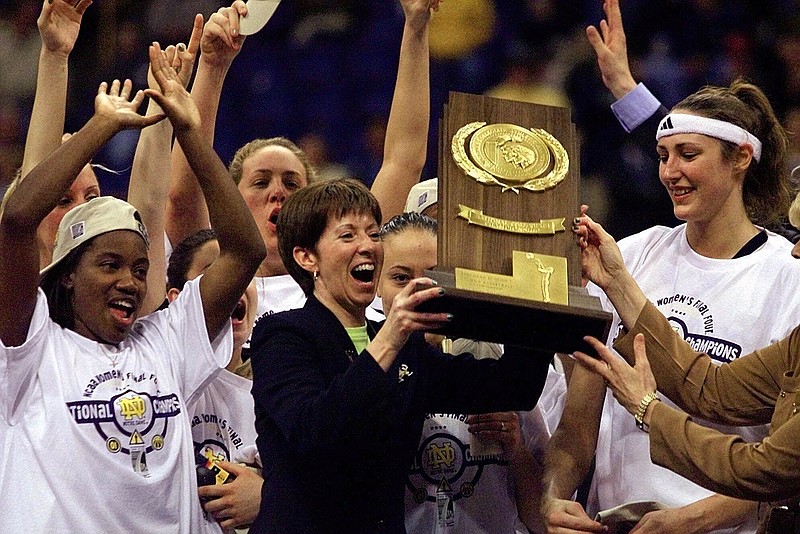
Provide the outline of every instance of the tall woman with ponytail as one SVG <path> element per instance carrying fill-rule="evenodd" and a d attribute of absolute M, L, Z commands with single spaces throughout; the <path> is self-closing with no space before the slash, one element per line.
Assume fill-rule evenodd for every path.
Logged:
<path fill-rule="evenodd" d="M 790 197 L 785 170 L 787 137 L 764 93 L 753 84 L 737 80 L 728 87 L 705 87 L 681 101 L 660 123 L 655 134 L 660 180 L 673 202 L 674 215 L 685 223 L 674 228 L 654 227 L 619 242 L 624 263 L 646 295 L 679 335 L 699 351 L 708 353 L 717 364 L 725 363 L 785 337 L 797 323 L 800 301 L 782 297 L 800 290 L 800 267 L 790 253 L 791 242 L 765 229 L 787 213 Z M 596 458 L 593 487 L 588 506 L 590 513 L 636 501 L 659 501 L 665 508 L 645 514 L 639 521 L 636 532 L 755 532 L 757 504 L 715 494 L 651 462 L 647 434 L 626 410 L 612 400 L 601 378 L 578 366 L 572 377 L 562 420 L 550 443 L 547 455 L 547 493 L 542 508 L 550 533 L 561 527 L 586 532 L 600 532 L 600 525 L 568 498 L 589 470 L 593 453 Z M 760 441 L 766 434 L 765 427 L 717 427 L 728 433 L 741 434 L 746 441 Z M 600 295 L 606 308 L 613 311 L 612 302 L 592 283 L 589 291 Z M 609 343 L 624 326 L 616 312 Z"/>

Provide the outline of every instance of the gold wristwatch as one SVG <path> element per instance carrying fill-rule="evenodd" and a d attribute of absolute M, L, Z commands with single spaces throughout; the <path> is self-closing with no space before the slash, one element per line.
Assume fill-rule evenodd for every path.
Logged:
<path fill-rule="evenodd" d="M 656 390 L 643 397 L 639 404 L 638 410 L 634 417 L 636 422 L 636 426 L 641 430 L 649 433 L 649 425 L 643 422 L 643 418 L 648 407 L 654 400 L 661 400 Z"/>

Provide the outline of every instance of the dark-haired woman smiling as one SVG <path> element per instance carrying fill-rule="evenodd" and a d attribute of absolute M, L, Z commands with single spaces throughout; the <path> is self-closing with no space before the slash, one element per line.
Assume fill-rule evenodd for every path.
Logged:
<path fill-rule="evenodd" d="M 148 238 L 139 214 L 129 203 L 110 197 L 99 197 L 72 209 L 62 218 L 51 264 L 40 273 L 36 230 L 95 152 L 117 132 L 127 128 L 142 128 L 161 120 L 158 116 L 142 117 L 135 112 L 145 96 L 140 92 L 130 99 L 131 82 L 100 85 L 95 101 L 95 113 L 83 128 L 34 168 L 7 198 L 0 224 L 0 249 L 14 254 L 0 254 L 0 294 L 4 295 L 0 310 L 0 496 L 16 504 L 0 517 L 0 532 L 86 532 L 195 533 L 204 531 L 202 511 L 197 496 L 191 431 L 185 407 L 229 360 L 232 349 L 230 315 L 265 254 L 254 222 L 212 147 L 201 138 L 199 112 L 156 43 L 150 48 L 151 66 L 162 91 L 146 91 L 167 114 L 197 174 L 216 227 L 221 253 L 198 282 L 191 282 L 169 309 L 142 317 L 142 303 L 147 292 Z"/>
<path fill-rule="evenodd" d="M 441 294 L 439 288 L 417 289 L 431 281 L 422 278 L 413 281 L 396 296 L 384 324 L 365 321 L 365 310 L 373 300 L 383 259 L 383 250 L 379 235 L 381 212 L 377 202 L 363 184 L 348 179 L 313 184 L 295 193 L 284 206 L 278 219 L 280 253 L 288 270 L 309 297 L 304 308 L 272 315 L 258 324 L 253 337 L 253 362 L 258 446 L 264 465 L 262 509 L 250 532 L 300 533 L 345 532 L 349 533 L 404 532 L 404 477 L 419 439 L 425 412 L 479 413 L 532 408 L 540 395 L 551 356 L 509 349 L 500 360 L 475 360 L 472 355 L 446 356 L 426 343 L 422 332 L 446 323 L 448 315 L 417 312 L 414 307 Z"/>

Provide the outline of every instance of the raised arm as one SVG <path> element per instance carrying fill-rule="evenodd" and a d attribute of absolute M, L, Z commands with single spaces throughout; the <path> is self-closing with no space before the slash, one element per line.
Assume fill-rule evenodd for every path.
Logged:
<path fill-rule="evenodd" d="M 603 7 L 606 19 L 601 20 L 599 30 L 594 26 L 587 26 L 586 31 L 587 37 L 596 54 L 603 82 L 617 100 L 622 98 L 637 86 L 631 72 L 628 59 L 626 39 L 618 0 L 604 0 Z"/>
<path fill-rule="evenodd" d="M 616 100 L 610 107 L 625 130 L 633 135 L 633 140 L 647 153 L 651 153 L 654 146 L 654 133 L 660 121 L 668 112 L 643 84 L 637 84 L 632 75 L 628 58 L 626 38 L 619 4 L 619 0 L 604 0 L 603 7 L 606 18 L 599 23 L 600 29 L 590 25 L 586 30 L 587 37 L 595 52 L 603 81 Z"/>
<path fill-rule="evenodd" d="M 574 220 L 572 230 L 578 237 L 578 241 L 581 251 L 582 274 L 584 278 L 594 283 L 604 291 L 617 311 L 625 328 L 632 328 L 648 300 L 644 293 L 628 271 L 624 264 L 621 253 L 613 237 L 604 230 L 602 226 L 586 214 L 588 206 L 583 205 L 581 209 L 581 216 Z"/>
<path fill-rule="evenodd" d="M 60 146 L 64 126 L 68 75 L 68 59 L 79 33 L 82 16 L 92 0 L 43 0 L 42 10 L 37 22 L 42 43 L 39 60 L 35 98 L 25 144 L 22 167 L 22 177 L 26 176 L 36 165 Z"/>
<path fill-rule="evenodd" d="M 230 319 L 230 315 L 250 282 L 266 253 L 265 247 L 252 217 L 237 188 L 219 157 L 203 135 L 199 110 L 186 90 L 177 79 L 177 74 L 167 61 L 158 44 L 154 43 L 150 50 L 151 68 L 161 91 L 146 90 L 147 95 L 155 99 L 169 117 L 185 153 L 202 189 L 219 243 L 220 255 L 207 270 L 200 281 L 200 290 L 209 339 L 213 341 Z"/>
<path fill-rule="evenodd" d="M 210 17 L 203 30 L 197 72 L 191 91 L 192 97 L 198 108 L 201 120 L 201 131 L 205 140 L 213 146 L 216 119 L 224 81 L 232 62 L 242 47 L 245 37 L 238 34 L 239 17 L 246 14 L 247 10 L 243 1 L 236 0 L 231 7 L 221 9 Z M 200 230 L 210 226 L 209 215 L 202 192 L 193 171 L 186 159 L 183 148 L 180 143 L 175 143 L 172 153 L 172 163 L 170 187 L 167 201 L 166 222 L 166 229 L 170 242 L 174 245 Z"/>
<path fill-rule="evenodd" d="M 604 290 L 619 314 L 626 328 L 633 329 L 647 305 L 647 298 L 625 268 L 615 242 L 600 226 L 589 218 L 584 213 L 576 226 L 581 246 L 584 276 L 597 284 Z M 756 503 L 721 495 L 713 495 L 682 507 L 666 509 L 646 514 L 638 524 L 643 528 L 659 528 L 663 531 L 688 532 L 709 532 L 742 524 L 753 517 L 757 507 Z M 642 338 L 638 342 L 641 353 L 636 355 L 636 365 L 632 367 L 603 348 L 602 359 L 609 364 L 608 370 L 614 369 L 627 374 L 625 379 L 611 379 L 609 374 L 597 374 L 593 380 L 605 379 L 618 401 L 632 414 L 636 414 L 643 398 L 656 390 L 656 380 L 651 373 Z M 673 349 L 667 352 L 677 354 L 676 346 L 680 346 L 686 356 L 685 367 L 699 370 L 695 378 L 675 377 L 666 371 L 677 367 L 665 365 L 658 366 L 654 363 L 661 390 L 690 413 L 697 413 L 696 406 L 682 403 L 680 399 L 693 397 L 694 385 L 703 384 L 702 391 L 714 391 L 713 382 L 705 381 L 699 365 L 694 363 L 693 351 L 671 328 L 662 314 L 653 308 L 652 313 L 673 336 Z M 587 356 L 576 354 L 583 366 L 576 368 L 572 380 L 587 373 L 587 368 L 596 373 L 604 367 L 601 362 Z M 699 414 L 707 418 L 730 424 L 756 424 L 754 420 L 721 420 L 722 412 Z M 760 401 L 755 397 L 748 403 L 738 396 L 737 403 L 754 406 Z M 648 407 L 645 421 L 648 425 L 652 408 Z M 720 401 L 710 401 L 709 406 L 720 406 Z M 567 405 L 573 388 L 571 383 L 568 394 Z M 597 348 L 602 344 L 596 340 L 592 343 Z M 752 375 L 749 382 L 759 383 Z M 655 361 L 672 361 L 663 357 Z M 741 358 L 730 369 L 740 365 Z M 733 388 L 719 388 L 720 391 L 728 391 Z M 708 358 L 703 361 L 711 367 Z M 762 415 L 763 423 L 769 418 Z M 721 405 L 733 405 L 722 401 Z M 696 482 L 696 478 L 686 477 Z"/>
<path fill-rule="evenodd" d="M 163 236 L 165 231 L 166 202 L 169 186 L 170 162 L 173 130 L 170 121 L 163 121 L 158 124 L 141 132 L 134 157 L 128 192 L 128 202 L 138 210 L 149 233 L 152 237 L 148 253 L 150 264 L 147 277 L 148 291 L 142 306 L 142 316 L 155 311 L 162 303 L 165 297 L 166 256 Z M 167 58 L 176 70 L 180 81 L 186 87 L 190 80 L 203 28 L 203 15 L 197 15 L 194 20 L 194 24 L 188 46 L 181 44 L 166 49 Z M 147 115 L 163 115 L 161 108 L 151 99 L 148 104 Z M 157 89 L 158 85 L 151 72 L 148 72 L 148 84 L 150 89 Z"/>
<path fill-rule="evenodd" d="M 561 528 L 584 532 L 602 532 L 602 526 L 590 518 L 579 503 L 571 501 L 572 495 L 589 471 L 592 458 L 595 452 L 606 388 L 602 379 L 583 367 L 577 366 L 572 373 L 561 420 L 547 447 L 545 459 L 544 492 L 541 508 L 542 517 L 549 532 L 558 532 Z M 640 296 L 645 297 L 626 270 L 620 252 L 612 237 L 608 234 L 586 214 L 588 206 L 581 206 L 581 216 L 573 220 L 573 230 L 578 236 L 582 252 L 583 276 L 616 297 L 616 301 L 624 302 L 627 284 L 632 283 Z M 638 302 L 635 298 L 629 310 L 617 310 L 634 322 L 638 312 L 635 308 Z"/>
<path fill-rule="evenodd" d="M 82 168 L 107 141 L 120 130 L 131 128 L 141 128 L 158 122 L 162 117 L 157 116 L 143 117 L 136 112 L 143 99 L 141 90 L 130 100 L 131 83 L 128 79 L 123 85 L 116 79 L 109 88 L 105 82 L 101 84 L 95 102 L 95 113 L 82 129 L 62 144 L 38 165 L 20 182 L 6 200 L 3 216 L 0 220 L 0 250 L 11 250 L 14 254 L 0 254 L 0 294 L 15 296 L 4 300 L 0 310 L 0 337 L 6 346 L 17 346 L 25 340 L 35 304 L 38 284 L 39 261 L 36 234 L 39 223 L 56 205 Z"/>
<path fill-rule="evenodd" d="M 429 44 L 428 40 L 431 12 L 438 9 L 439 0 L 401 0 L 405 18 L 396 83 L 385 138 L 383 162 L 371 188 L 372 192 L 378 200 L 385 220 L 403 212 L 406 199 L 410 190 L 419 180 L 426 159 L 430 112 Z"/>
<path fill-rule="evenodd" d="M 545 457 L 544 487 L 541 508 L 542 519 L 550 532 L 557 532 L 559 528 L 569 528 L 584 532 L 602 532 L 602 526 L 590 518 L 579 503 L 572 500 L 572 496 L 584 478 L 588 475 L 597 444 L 597 440 L 605 395 L 605 386 L 601 378 L 577 365 L 570 379 L 563 413 L 556 429 L 547 445 Z"/>

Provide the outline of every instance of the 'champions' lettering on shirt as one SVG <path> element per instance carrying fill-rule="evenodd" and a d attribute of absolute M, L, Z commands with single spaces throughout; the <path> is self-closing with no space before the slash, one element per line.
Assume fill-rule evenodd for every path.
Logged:
<path fill-rule="evenodd" d="M 676 332 L 681 335 L 686 342 L 696 351 L 708 354 L 714 360 L 724 363 L 734 360 L 742 355 L 742 349 L 740 345 L 733 342 L 715 337 L 690 332 L 687 323 L 676 317 L 668 317 L 668 320 Z M 706 319 L 711 320 L 710 316 Z"/>
<path fill-rule="evenodd" d="M 727 341 L 701 335 L 687 334 L 685 339 L 692 347 L 694 351 L 704 353 L 716 360 L 722 362 L 729 362 L 734 360 L 741 356 L 742 349 L 739 345 Z"/>

